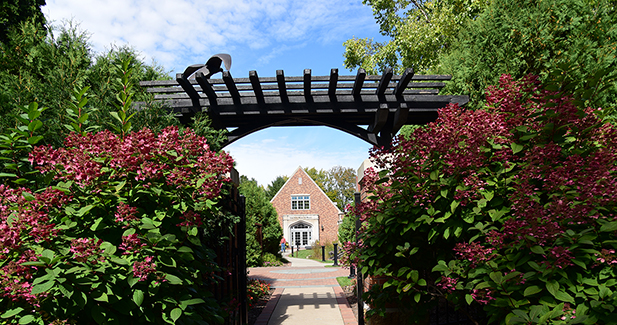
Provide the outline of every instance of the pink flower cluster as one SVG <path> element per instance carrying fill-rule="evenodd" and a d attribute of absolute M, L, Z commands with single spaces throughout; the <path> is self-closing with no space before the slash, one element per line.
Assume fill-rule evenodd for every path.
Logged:
<path fill-rule="evenodd" d="M 471 262 L 471 268 L 475 267 L 479 264 L 491 260 L 494 256 L 495 248 L 486 248 L 481 245 L 477 242 L 468 243 L 457 243 L 454 249 L 458 258 L 465 259 Z"/>
<path fill-rule="evenodd" d="M 180 223 L 176 226 L 182 227 L 186 227 L 201 226 L 203 223 L 201 215 L 193 211 L 187 211 L 183 213 L 183 214 L 180 218 L 180 220 L 184 220 Z"/>
<path fill-rule="evenodd" d="M 440 288 L 448 293 L 453 293 L 456 289 L 456 284 L 458 283 L 458 279 L 450 277 L 442 276 L 440 282 L 436 283 L 436 286 Z"/>
<path fill-rule="evenodd" d="M 33 278 L 33 274 L 37 271 L 37 267 L 33 266 L 24 266 L 20 264 L 27 262 L 37 261 L 38 259 L 32 250 L 26 250 L 19 257 L 14 260 L 9 262 L 0 269 L 0 297 L 5 297 L 13 301 L 23 301 L 34 304 L 37 304 L 39 300 L 46 297 L 46 293 L 35 295 L 31 294 L 32 286 L 30 282 Z"/>
<path fill-rule="evenodd" d="M 493 296 L 493 292 L 487 288 L 483 288 L 485 289 L 473 289 L 471 295 L 473 299 L 479 303 L 484 305 L 488 304 L 492 300 L 496 300 Z"/>
<path fill-rule="evenodd" d="M 597 263 L 602 264 L 607 263 L 605 264 L 612 265 L 617 264 L 617 257 L 615 254 L 615 250 L 613 249 L 602 249 L 600 252 L 595 254 Z"/>
<path fill-rule="evenodd" d="M 130 234 L 132 235 L 124 236 L 122 238 L 122 242 L 119 247 L 119 249 L 124 251 L 122 255 L 128 255 L 136 253 L 143 247 L 147 245 L 141 241 L 137 234 Z"/>
<path fill-rule="evenodd" d="M 70 252 L 73 253 L 73 257 L 76 261 L 81 262 L 86 262 L 88 261 L 94 264 L 100 261 L 104 261 L 104 256 L 100 255 L 100 245 L 103 240 L 91 238 L 79 238 L 71 241 Z"/>
<path fill-rule="evenodd" d="M 156 271 L 156 263 L 152 263 L 153 257 L 149 256 L 148 255 L 143 262 L 135 262 L 133 265 L 133 275 L 134 277 L 139 279 L 139 281 L 143 281 L 147 280 L 147 279 L 150 274 L 154 274 Z"/>
<path fill-rule="evenodd" d="M 170 186 L 178 187 L 196 186 L 198 180 L 206 179 L 197 191 L 200 195 L 210 198 L 217 196 L 223 183 L 230 180 L 225 176 L 233 166 L 233 159 L 224 152 L 217 153 L 210 150 L 205 138 L 196 135 L 190 130 L 181 134 L 176 127 L 168 127 L 157 135 L 147 129 L 131 133 L 122 138 L 108 131 L 84 135 L 72 133 L 67 137 L 64 148 L 55 149 L 43 146 L 34 148 L 29 159 L 42 173 L 53 172 L 57 179 L 72 180 L 83 186 L 95 185 L 97 179 L 150 181 L 163 180 Z"/>
<path fill-rule="evenodd" d="M 128 228 L 133 221 L 137 221 L 140 219 L 136 216 L 137 212 L 137 208 L 130 206 L 123 202 L 120 202 L 117 207 L 117 211 L 115 214 L 115 221 L 118 223 L 124 223 L 123 228 Z"/>

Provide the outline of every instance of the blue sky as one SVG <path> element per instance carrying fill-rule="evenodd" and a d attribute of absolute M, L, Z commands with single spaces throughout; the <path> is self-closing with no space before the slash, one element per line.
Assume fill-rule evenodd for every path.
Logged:
<path fill-rule="evenodd" d="M 147 64 L 155 60 L 173 75 L 191 64 L 204 63 L 212 54 L 229 53 L 232 57 L 231 73 L 233 77 L 248 77 L 249 70 L 256 70 L 261 77 L 273 77 L 277 69 L 283 69 L 286 76 L 301 76 L 304 69 L 312 69 L 312 75 L 328 75 L 331 68 L 338 68 L 341 75 L 356 73 L 343 68 L 343 41 L 353 37 L 369 37 L 379 41 L 384 40 L 372 15 L 372 8 L 362 5 L 361 0 L 272 0 L 260 1 L 244 0 L 172 1 L 150 0 L 47 0 L 47 5 L 41 8 L 48 20 L 55 24 L 71 21 L 90 34 L 90 41 L 94 51 L 102 52 L 114 45 L 128 44 L 140 52 Z M 356 169 L 367 156 L 370 145 L 340 131 L 323 127 L 280 127 L 263 130 L 241 139 L 226 148 L 235 159 L 240 173 L 256 180 L 262 185 L 267 185 L 278 175 L 290 175 L 299 166 L 326 169 L 339 165 Z"/>

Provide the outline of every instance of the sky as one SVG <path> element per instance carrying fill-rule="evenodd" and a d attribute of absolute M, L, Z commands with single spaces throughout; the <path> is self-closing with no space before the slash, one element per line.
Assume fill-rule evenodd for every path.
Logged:
<path fill-rule="evenodd" d="M 227 53 L 232 56 L 231 75 L 236 78 L 247 78 L 250 70 L 257 70 L 259 77 L 273 77 L 279 69 L 284 70 L 286 76 L 301 76 L 304 69 L 312 69 L 312 76 L 329 75 L 331 68 L 339 68 L 339 75 L 355 75 L 355 71 L 346 70 L 343 65 L 344 41 L 354 37 L 368 37 L 378 41 L 386 40 L 380 35 L 370 7 L 363 5 L 361 0 L 265 0 L 191 0 L 48 0 L 41 9 L 51 24 L 60 25 L 70 22 L 89 34 L 92 49 L 100 54 L 114 46 L 130 45 L 141 54 L 146 63 L 156 62 L 173 76 L 191 64 L 204 63 L 212 54 Z M 255 179 L 265 187 L 278 176 L 290 176 L 298 166 L 328 169 L 337 165 L 357 169 L 368 154 L 369 144 L 343 132 L 325 127 L 275 127 L 256 132 L 233 143 L 224 149 L 234 157 L 239 173 Z"/>

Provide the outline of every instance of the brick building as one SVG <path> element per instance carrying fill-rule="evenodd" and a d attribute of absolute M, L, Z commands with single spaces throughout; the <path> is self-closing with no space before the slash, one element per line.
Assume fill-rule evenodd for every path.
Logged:
<path fill-rule="evenodd" d="M 279 221 L 283 229 L 284 238 L 291 244 L 298 242 L 302 246 L 311 246 L 317 241 L 324 242 L 336 242 L 338 238 L 338 226 L 343 214 L 306 172 L 299 167 L 281 188 L 271 201 L 278 214 Z"/>

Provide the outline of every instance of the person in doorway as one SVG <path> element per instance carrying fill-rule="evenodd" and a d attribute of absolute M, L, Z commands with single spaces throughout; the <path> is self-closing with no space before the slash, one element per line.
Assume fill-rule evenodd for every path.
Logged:
<path fill-rule="evenodd" d="M 282 253 L 285 253 L 286 247 L 286 241 L 284 237 L 281 240 L 281 249 Z"/>

